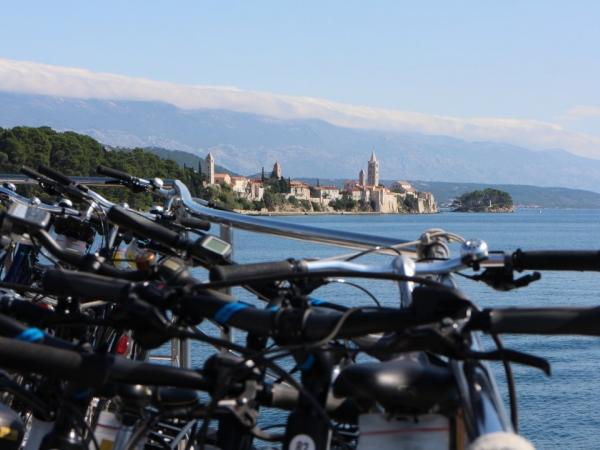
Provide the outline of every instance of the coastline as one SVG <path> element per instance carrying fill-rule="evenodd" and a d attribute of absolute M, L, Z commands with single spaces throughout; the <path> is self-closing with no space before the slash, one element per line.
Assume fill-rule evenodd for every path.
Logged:
<path fill-rule="evenodd" d="M 317 216 L 325 216 L 346 215 L 350 216 L 367 215 L 385 216 L 396 215 L 429 215 L 438 214 L 440 211 L 423 213 L 392 213 L 370 212 L 359 212 L 341 211 L 337 212 L 333 211 L 323 211 L 319 212 L 311 211 L 271 211 L 267 212 L 243 210 L 234 210 L 235 212 L 246 215 L 259 216 L 302 216 L 306 215 Z"/>
<path fill-rule="evenodd" d="M 452 210 L 452 212 L 461 213 L 486 213 L 499 214 L 514 213 L 516 210 L 516 208 L 494 208 L 481 210 L 473 209 L 461 209 L 460 208 Z"/>

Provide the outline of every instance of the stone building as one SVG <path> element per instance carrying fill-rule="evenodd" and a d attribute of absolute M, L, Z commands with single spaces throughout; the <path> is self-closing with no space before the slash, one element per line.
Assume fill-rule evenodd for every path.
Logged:
<path fill-rule="evenodd" d="M 264 183 L 260 180 L 252 179 L 247 183 L 245 196 L 248 200 L 255 201 L 259 201 L 263 199 L 264 193 Z"/>
<path fill-rule="evenodd" d="M 362 188 L 354 186 L 355 187 L 350 187 L 349 189 L 345 189 L 345 192 L 349 195 L 352 200 L 359 201 L 364 200 L 365 191 Z"/>
<path fill-rule="evenodd" d="M 396 194 L 390 192 L 389 190 L 382 186 L 369 186 L 368 188 L 370 195 L 370 204 L 374 211 L 384 213 L 395 213 L 399 211 L 398 198 Z"/>
<path fill-rule="evenodd" d="M 318 186 L 312 188 L 313 194 L 315 196 L 310 199 L 316 199 L 327 202 L 340 198 L 340 193 L 339 189 L 335 186 Z"/>
<path fill-rule="evenodd" d="M 282 167 L 278 160 L 276 161 L 273 167 L 272 176 L 273 176 L 277 179 L 281 179 L 282 177 Z"/>
<path fill-rule="evenodd" d="M 365 186 L 365 173 L 364 169 L 361 169 L 359 173 L 358 181 L 358 185 L 361 186 Z"/>
<path fill-rule="evenodd" d="M 359 172 L 358 180 L 348 181 L 344 183 L 344 194 L 350 196 L 353 200 L 362 202 L 369 205 L 373 211 L 383 213 L 397 213 L 403 211 L 405 207 L 404 202 L 407 197 L 412 197 L 411 202 L 414 206 L 414 211 L 420 213 L 426 213 L 437 212 L 437 207 L 432 194 L 428 192 L 418 192 L 408 181 L 400 180 L 393 183 L 390 189 L 380 184 L 380 168 L 379 163 L 373 150 L 370 160 L 368 162 L 367 177 L 366 181 L 364 169 Z"/>
<path fill-rule="evenodd" d="M 206 177 L 207 183 L 211 185 L 215 184 L 215 161 L 213 155 L 209 152 L 204 161 L 204 164 L 201 166 L 202 172 Z"/>
<path fill-rule="evenodd" d="M 392 184 L 391 189 L 391 190 L 402 193 L 405 192 L 414 191 L 414 189 L 411 184 L 410 182 L 403 180 L 397 180 Z"/>
<path fill-rule="evenodd" d="M 232 184 L 232 180 L 230 175 L 226 173 L 213 173 L 213 178 L 214 182 L 211 184 L 223 184 L 230 185 Z"/>
<path fill-rule="evenodd" d="M 437 212 L 437 206 L 433 194 L 429 192 L 418 192 L 417 197 L 417 204 L 418 212 L 420 213 Z"/>
<path fill-rule="evenodd" d="M 373 150 L 371 157 L 368 163 L 368 172 L 367 185 L 374 186 L 378 186 L 380 181 L 379 174 L 379 163 Z"/>
<path fill-rule="evenodd" d="M 241 196 L 243 196 L 245 193 L 247 189 L 248 182 L 249 182 L 248 178 L 241 176 L 232 176 L 230 177 L 231 181 L 231 184 L 232 190 Z"/>
<path fill-rule="evenodd" d="M 300 200 L 310 200 L 310 186 L 307 184 L 293 179 L 290 183 L 290 192 L 289 196 L 293 196 Z"/>

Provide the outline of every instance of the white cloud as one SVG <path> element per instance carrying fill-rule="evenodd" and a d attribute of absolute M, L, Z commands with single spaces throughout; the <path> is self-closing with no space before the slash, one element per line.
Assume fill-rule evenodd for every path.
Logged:
<path fill-rule="evenodd" d="M 567 110 L 563 117 L 570 120 L 582 119 L 596 117 L 600 117 L 600 106 L 578 105 Z"/>
<path fill-rule="evenodd" d="M 501 141 L 536 149 L 553 148 L 562 148 L 580 155 L 600 158 L 600 137 L 570 131 L 558 124 L 543 121 L 502 118 L 457 118 L 345 104 L 316 98 L 279 95 L 263 92 L 241 90 L 235 87 L 217 86 L 184 85 L 105 73 L 98 73 L 82 69 L 54 66 L 31 62 L 0 59 L 0 90 L 4 91 L 88 99 L 160 101 L 169 103 L 184 109 L 196 109 L 213 108 L 254 113 L 282 119 L 295 119 L 314 118 L 324 120 L 336 125 L 354 128 L 388 130 L 447 135 L 463 139 Z M 600 114 L 599 107 L 580 106 L 572 109 L 571 117 Z"/>

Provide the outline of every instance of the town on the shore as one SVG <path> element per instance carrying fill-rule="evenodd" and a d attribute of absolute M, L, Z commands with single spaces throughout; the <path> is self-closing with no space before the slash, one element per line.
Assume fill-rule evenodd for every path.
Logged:
<path fill-rule="evenodd" d="M 200 163 L 199 169 L 204 178 L 205 186 L 214 199 L 228 199 L 227 193 L 233 194 L 235 203 L 234 208 L 247 213 L 310 213 L 314 212 L 329 213 L 351 212 L 358 213 L 434 213 L 438 211 L 434 196 L 429 192 L 418 192 L 408 181 L 400 180 L 393 182 L 388 188 L 380 183 L 380 165 L 373 150 L 367 166 L 367 173 L 362 168 L 358 174 L 358 179 L 345 181 L 343 188 L 336 186 L 323 186 L 317 181 L 316 185 L 311 185 L 305 182 L 284 177 L 281 164 L 276 161 L 270 174 L 265 175 L 264 167 L 260 177 L 252 178 L 216 172 L 215 157 L 210 152 Z"/>

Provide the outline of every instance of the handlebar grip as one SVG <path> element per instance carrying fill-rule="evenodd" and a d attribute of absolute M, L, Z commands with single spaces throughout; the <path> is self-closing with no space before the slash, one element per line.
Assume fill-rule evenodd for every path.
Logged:
<path fill-rule="evenodd" d="M 289 277 L 300 272 L 298 265 L 294 261 L 287 260 L 285 261 L 269 262 L 220 266 L 216 266 L 210 269 L 210 281 L 227 281 L 241 279 L 241 280 L 250 281 L 255 277 L 267 275 L 280 276 L 283 278 Z"/>
<path fill-rule="evenodd" d="M 38 373 L 67 380 L 76 380 L 81 381 L 90 386 L 100 385 L 105 381 L 107 368 L 103 365 L 101 360 L 97 358 L 86 363 L 83 354 L 76 351 L 61 349 L 45 345 L 26 342 L 8 338 L 0 337 L 0 357 L 2 361 L 3 368 L 30 373 Z"/>
<path fill-rule="evenodd" d="M 116 224 L 141 235 L 161 242 L 169 246 L 178 248 L 186 242 L 180 238 L 179 234 L 169 229 L 135 213 L 127 210 L 119 206 L 115 205 L 109 209 L 107 215 L 108 219 Z"/>
<path fill-rule="evenodd" d="M 42 174 L 54 180 L 63 185 L 68 185 L 73 184 L 73 180 L 61 173 L 49 167 L 42 165 L 38 166 L 38 171 Z"/>
<path fill-rule="evenodd" d="M 569 271 L 600 271 L 600 251 L 584 251 L 562 250 L 534 251 L 523 251 L 519 249 L 511 255 L 513 266 L 517 271 L 528 270 L 546 270 Z"/>
<path fill-rule="evenodd" d="M 535 334 L 544 335 L 577 335 L 600 336 L 600 308 L 523 308 L 489 309 L 483 311 L 473 318 L 471 329 L 485 331 L 491 333 Z"/>
<path fill-rule="evenodd" d="M 122 171 L 101 165 L 99 165 L 96 170 L 98 174 L 104 175 L 126 182 L 131 182 L 134 178 L 133 176 Z"/>
<path fill-rule="evenodd" d="M 9 316 L 0 313 L 0 336 L 28 341 L 32 335 L 27 335 L 27 331 L 33 331 L 29 327 Z M 36 333 L 32 333 L 35 337 L 35 342 L 42 342 L 52 347 L 66 349 L 74 349 L 75 345 L 70 342 L 46 334 L 36 335 L 41 330 L 36 330 Z"/>
<path fill-rule="evenodd" d="M 190 228 L 196 229 L 198 230 L 209 231 L 211 227 L 211 223 L 207 221 L 200 219 L 192 217 L 187 217 L 179 219 L 179 224 L 185 227 Z"/>
<path fill-rule="evenodd" d="M 110 379 L 116 381 L 137 384 L 164 386 L 171 386 L 202 390 L 211 390 L 214 386 L 201 373 L 197 371 L 164 365 L 155 364 L 132 360 L 121 357 L 113 357 L 109 375 Z"/>
<path fill-rule="evenodd" d="M 6 315 L 0 313 L 0 336 L 8 337 L 13 338 L 25 331 L 28 327 L 15 319 Z"/>
<path fill-rule="evenodd" d="M 63 349 L 6 338 L 0 336 L 0 358 L 3 368 L 29 373 L 37 373 L 66 380 L 73 380 L 88 386 L 99 386 L 108 381 L 114 381 L 138 384 L 172 386 L 207 390 L 211 387 L 203 375 L 195 371 L 132 360 L 112 355 L 93 354 L 86 354 L 76 351 Z"/>
<path fill-rule="evenodd" d="M 126 300 L 128 293 L 128 289 L 131 283 L 127 281 L 119 279 L 72 271 L 53 269 L 49 269 L 44 274 L 42 278 L 42 283 L 43 287 L 49 294 L 63 296 L 71 296 L 88 299 L 94 299 L 110 301 Z"/>
<path fill-rule="evenodd" d="M 40 181 L 53 181 L 36 171 L 31 168 L 26 166 L 23 166 L 20 168 L 20 172 L 30 178 Z"/>
<path fill-rule="evenodd" d="M 57 317 L 57 313 L 53 311 L 40 306 L 30 301 L 8 298 L 0 298 L 0 313 L 5 314 L 15 319 L 31 324 L 47 323 Z"/>

